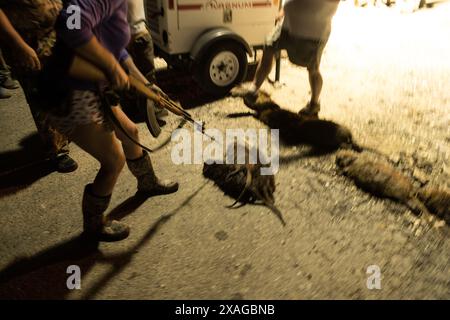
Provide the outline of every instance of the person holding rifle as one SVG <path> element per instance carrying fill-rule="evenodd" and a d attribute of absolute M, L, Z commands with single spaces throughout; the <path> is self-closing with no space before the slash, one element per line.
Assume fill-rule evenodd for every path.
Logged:
<path fill-rule="evenodd" d="M 139 142 L 139 132 L 137 126 L 125 114 L 118 105 L 111 108 L 113 114 L 127 134 L 123 133 L 119 128 L 106 117 L 102 107 L 102 93 L 100 87 L 106 84 L 83 80 L 75 79 L 68 76 L 65 83 L 70 90 L 63 106 L 51 116 L 52 123 L 60 130 L 69 136 L 71 140 L 96 159 L 102 165 L 93 182 L 85 186 L 82 207 L 85 234 L 91 238 L 103 241 L 117 241 L 126 238 L 129 233 L 129 227 L 119 221 L 107 221 L 104 216 L 118 177 L 125 163 L 136 178 L 138 192 L 148 196 L 172 193 L 178 191 L 178 183 L 163 181 L 156 177 L 149 155 L 139 146 L 131 141 L 127 135 Z M 137 68 L 125 49 L 130 40 L 130 30 L 127 19 L 127 0 L 68 0 L 60 14 L 56 27 L 57 35 L 57 47 L 66 49 L 58 52 L 74 53 L 104 72 L 111 88 L 127 91 L 130 87 L 129 74 L 147 84 L 150 83 Z M 79 6 L 81 15 L 81 29 L 72 29 L 68 27 L 68 22 L 71 17 L 66 8 L 72 5 Z"/>

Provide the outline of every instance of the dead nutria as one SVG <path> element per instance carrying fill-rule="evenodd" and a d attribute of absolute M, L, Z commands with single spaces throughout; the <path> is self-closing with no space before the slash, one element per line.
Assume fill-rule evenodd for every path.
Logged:
<path fill-rule="evenodd" d="M 308 117 L 282 109 L 270 97 L 267 93 L 260 91 L 255 102 L 251 104 L 246 103 L 247 107 L 255 111 L 254 117 L 273 129 L 279 129 L 280 137 L 285 143 L 290 145 L 307 144 L 317 148 L 332 151 L 341 148 L 352 149 L 359 152 L 363 149 L 353 141 L 352 135 L 349 129 L 332 121 L 322 120 L 315 117 Z"/>
<path fill-rule="evenodd" d="M 389 198 L 404 204 L 408 207 L 416 214 L 428 214 L 429 212 L 422 202 L 416 196 L 416 189 L 410 179 L 387 162 L 375 159 L 363 153 L 357 153 L 347 150 L 341 150 L 336 157 L 336 163 L 342 170 L 343 174 L 352 179 L 359 188 L 381 198 Z"/>
<path fill-rule="evenodd" d="M 438 217 L 444 220 L 448 224 L 450 224 L 450 190 L 442 188 L 436 188 L 425 186 L 419 190 L 418 194 L 418 198 L 423 202 L 430 212 L 434 213 Z"/>
<path fill-rule="evenodd" d="M 261 169 L 265 166 L 258 160 L 256 164 L 250 164 L 250 149 L 246 146 L 234 144 L 230 146 L 235 148 L 233 164 L 224 164 L 205 162 L 203 169 L 203 175 L 207 178 L 213 180 L 218 187 L 227 195 L 237 200 L 233 204 L 227 207 L 233 207 L 239 202 L 243 205 L 259 201 L 273 211 L 280 220 L 284 227 L 286 224 L 281 213 L 274 203 L 275 181 L 274 175 L 261 175 Z M 237 164 L 237 151 L 240 147 L 245 151 L 245 164 Z M 256 148 L 251 150 L 255 154 L 261 156 Z"/>

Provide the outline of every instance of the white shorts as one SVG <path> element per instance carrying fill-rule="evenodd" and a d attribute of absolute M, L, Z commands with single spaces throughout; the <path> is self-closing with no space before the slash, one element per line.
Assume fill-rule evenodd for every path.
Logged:
<path fill-rule="evenodd" d="M 95 91 L 81 90 L 74 90 L 68 101 L 70 113 L 65 116 L 61 116 L 49 115 L 49 119 L 52 125 L 60 132 L 66 135 L 70 135 L 73 131 L 73 130 L 79 126 L 93 124 L 105 125 L 108 130 L 112 130 L 112 126 L 109 120 L 105 115 L 102 109 L 102 104 L 100 96 Z"/>

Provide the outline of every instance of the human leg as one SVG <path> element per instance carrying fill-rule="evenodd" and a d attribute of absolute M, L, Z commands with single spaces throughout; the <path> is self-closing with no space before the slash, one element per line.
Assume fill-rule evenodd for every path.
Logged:
<path fill-rule="evenodd" d="M 127 160 L 128 167 L 132 174 L 137 178 L 138 184 L 138 191 L 149 196 L 154 195 L 168 194 L 178 191 L 178 183 L 165 180 L 161 180 L 155 175 L 149 154 L 143 150 L 128 138 L 119 128 L 115 126 L 114 129 L 118 138 L 122 143 L 122 147 Z M 113 107 L 113 112 L 118 121 L 121 123 L 122 127 L 135 141 L 139 142 L 139 131 L 135 123 L 131 121 L 119 107 Z"/>
<path fill-rule="evenodd" d="M 323 84 L 323 80 L 318 64 L 316 67 L 316 65 L 308 69 L 309 80 L 311 91 L 311 103 L 314 104 L 319 104 L 319 100 L 322 89 Z"/>
<path fill-rule="evenodd" d="M 112 193 L 117 180 L 125 162 L 125 158 L 119 141 L 111 131 L 106 129 L 105 126 L 97 124 L 90 124 L 77 127 L 70 135 L 70 138 L 82 149 L 91 155 L 99 162 L 101 166 L 93 182 L 85 187 L 82 201 L 83 223 L 84 234 L 92 239 L 102 241 L 118 241 L 127 237 L 129 233 L 129 228 L 124 224 L 117 221 L 111 221 L 107 220 L 104 214 L 109 205 Z"/>
<path fill-rule="evenodd" d="M 253 86 L 251 89 L 255 92 L 257 92 L 260 88 L 264 82 L 266 80 L 272 69 L 274 57 L 276 52 L 273 47 L 268 47 L 263 51 L 263 55 L 261 60 L 257 68 L 257 69 L 254 80 L 253 81 Z"/>
<path fill-rule="evenodd" d="M 0 83 L 1 87 L 8 89 L 15 89 L 19 88 L 19 85 L 17 81 L 12 78 L 11 73 L 0 49 Z"/>
<path fill-rule="evenodd" d="M 50 159 L 58 172 L 65 173 L 75 171 L 78 167 L 77 163 L 69 156 L 69 141 L 67 137 L 52 126 L 49 120 L 49 116 L 46 112 L 42 111 L 41 104 L 35 94 L 35 84 L 37 80 L 31 76 L 27 78 L 23 77 L 18 77 L 21 84 L 29 107 L 38 132 L 44 146 L 44 152 Z"/>
<path fill-rule="evenodd" d="M 298 51 L 298 64 L 306 67 L 308 72 L 308 76 L 311 93 L 310 102 L 298 113 L 309 116 L 317 116 L 320 110 L 320 97 L 323 85 L 323 79 L 320 70 L 320 64 L 323 51 L 327 41 L 319 40 L 321 41 L 302 40 L 299 44 L 303 43 L 303 48 Z"/>

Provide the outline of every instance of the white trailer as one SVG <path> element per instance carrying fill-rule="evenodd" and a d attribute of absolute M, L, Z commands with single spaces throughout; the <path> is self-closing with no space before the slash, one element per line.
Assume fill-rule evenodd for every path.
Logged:
<path fill-rule="evenodd" d="M 185 67 L 188 66 L 199 83 L 207 91 L 213 93 L 226 93 L 235 85 L 243 80 L 247 72 L 248 56 L 253 56 L 253 50 L 263 46 L 265 38 L 274 26 L 276 16 L 280 7 L 280 0 L 145 0 L 147 22 L 154 42 L 156 54 L 166 60 L 169 65 L 181 64 Z"/>

